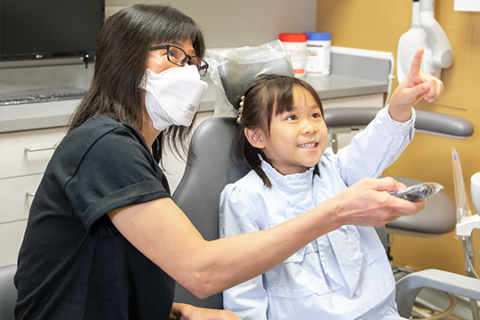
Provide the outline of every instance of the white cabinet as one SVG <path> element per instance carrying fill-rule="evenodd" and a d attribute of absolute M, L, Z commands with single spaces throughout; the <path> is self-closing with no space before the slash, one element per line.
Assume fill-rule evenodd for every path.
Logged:
<path fill-rule="evenodd" d="M 9 264 L 16 263 L 19 249 L 22 241 L 28 216 L 29 208 L 47 165 L 53 153 L 56 146 L 66 134 L 68 128 L 53 128 L 48 129 L 25 131 L 0 134 L 0 266 Z"/>
<path fill-rule="evenodd" d="M 3 179 L 0 179 L 0 224 L 27 219 L 30 206 L 42 176 L 41 172 L 40 174 L 29 175 Z"/>
<path fill-rule="evenodd" d="M 0 266 L 12 264 L 17 262 L 17 258 L 22 241 L 26 226 L 28 220 L 24 220 L 6 223 L 0 223 Z"/>

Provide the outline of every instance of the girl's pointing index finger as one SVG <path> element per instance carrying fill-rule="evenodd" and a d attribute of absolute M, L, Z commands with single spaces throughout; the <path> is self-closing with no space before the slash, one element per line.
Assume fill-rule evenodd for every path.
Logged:
<path fill-rule="evenodd" d="M 418 76 L 420 71 L 421 64 L 424 51 L 424 49 L 422 48 L 418 48 L 416 52 L 413 59 L 410 70 L 408 75 L 409 77 Z"/>

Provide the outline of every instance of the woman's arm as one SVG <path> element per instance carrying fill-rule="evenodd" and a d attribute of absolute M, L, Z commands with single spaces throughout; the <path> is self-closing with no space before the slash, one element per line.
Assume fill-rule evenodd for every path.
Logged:
<path fill-rule="evenodd" d="M 112 211 L 108 214 L 113 223 L 126 239 L 147 257 L 200 299 L 207 297 L 250 279 L 265 272 L 286 259 L 308 243 L 321 236 L 346 224 L 363 225 L 378 227 L 395 220 L 400 216 L 414 214 L 423 208 L 424 202 L 413 203 L 393 197 L 382 191 L 391 191 L 401 189 L 402 185 L 390 178 L 384 179 L 366 179 L 350 187 L 311 210 L 278 226 L 262 231 L 209 241 L 205 241 L 186 216 L 170 198 L 164 198 L 141 204 L 129 206 Z"/>

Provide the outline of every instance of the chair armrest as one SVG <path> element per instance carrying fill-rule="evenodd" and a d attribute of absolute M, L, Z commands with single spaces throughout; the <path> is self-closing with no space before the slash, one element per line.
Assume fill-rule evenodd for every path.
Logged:
<path fill-rule="evenodd" d="M 416 117 L 415 128 L 420 132 L 435 135 L 458 139 L 465 139 L 469 137 L 473 134 L 474 128 L 472 124 L 467 120 L 460 117 L 434 112 L 416 110 Z"/>
<path fill-rule="evenodd" d="M 396 301 L 400 316 L 408 318 L 411 314 L 415 299 L 421 290 L 426 287 L 443 291 L 476 300 L 480 300 L 480 280 L 465 276 L 440 270 L 433 269 L 429 269 L 410 274 L 399 280 L 396 286 Z"/>
<path fill-rule="evenodd" d="M 472 124 L 467 120 L 456 116 L 435 112 L 416 110 L 416 116 L 415 127 L 418 131 L 423 133 L 448 137 L 458 139 L 464 139 L 470 137 L 473 133 L 474 129 Z M 348 127 L 366 127 L 374 118 L 381 108 L 367 107 L 349 107 L 347 108 L 339 107 L 337 108 L 326 108 L 324 111 L 324 116 L 327 127 L 331 128 Z"/>

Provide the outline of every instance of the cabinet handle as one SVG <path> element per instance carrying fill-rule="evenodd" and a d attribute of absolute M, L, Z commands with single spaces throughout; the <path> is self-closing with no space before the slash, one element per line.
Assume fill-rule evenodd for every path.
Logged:
<path fill-rule="evenodd" d="M 47 147 L 29 148 L 25 148 L 25 152 L 36 152 L 41 151 L 52 150 L 56 149 L 59 144 L 62 141 L 60 140 L 53 146 Z"/>
<path fill-rule="evenodd" d="M 26 192 L 28 198 L 29 197 L 34 197 L 35 196 L 35 192 Z"/>

